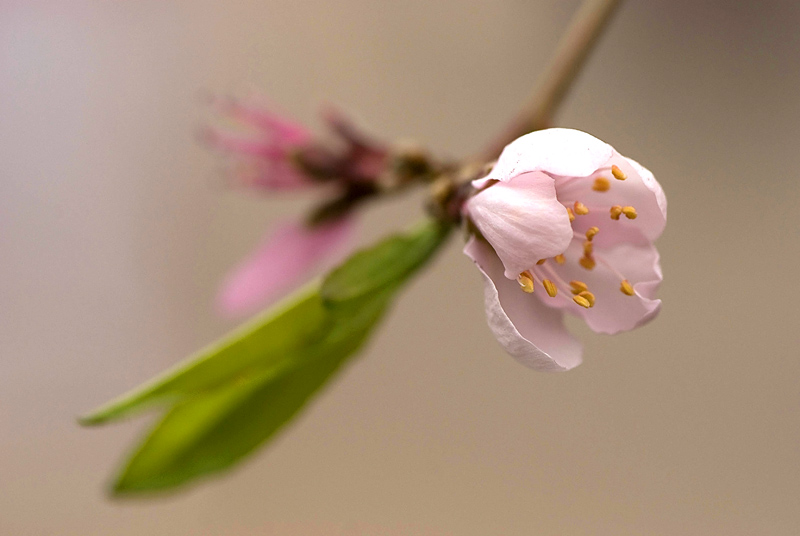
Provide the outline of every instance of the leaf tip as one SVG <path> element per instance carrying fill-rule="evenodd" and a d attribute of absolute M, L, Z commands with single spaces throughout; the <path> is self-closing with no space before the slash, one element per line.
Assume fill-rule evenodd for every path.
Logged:
<path fill-rule="evenodd" d="M 135 490 L 128 485 L 125 480 L 124 475 L 122 475 L 107 486 L 106 492 L 109 498 L 114 499 L 126 499 L 133 496 Z"/>
<path fill-rule="evenodd" d="M 127 499 L 137 497 L 146 496 L 148 492 L 152 493 L 158 489 L 147 485 L 147 481 L 139 481 L 135 478 L 131 478 L 127 468 L 119 473 L 113 481 L 108 484 L 107 489 L 107 495 L 113 499 Z"/>
<path fill-rule="evenodd" d="M 81 426 L 86 427 L 98 426 L 107 422 L 102 413 L 96 412 L 92 412 L 84 415 L 80 415 L 75 418 L 77 423 Z"/>

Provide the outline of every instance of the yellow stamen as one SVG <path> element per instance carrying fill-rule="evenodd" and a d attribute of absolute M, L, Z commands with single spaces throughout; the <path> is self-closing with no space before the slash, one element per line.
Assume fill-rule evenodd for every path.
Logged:
<path fill-rule="evenodd" d="M 588 290 L 588 286 L 584 282 L 576 280 L 569 281 L 572 288 L 572 293 L 576 295 Z"/>
<path fill-rule="evenodd" d="M 593 252 L 593 244 L 590 240 L 586 240 L 583 244 L 584 254 L 587 257 L 591 257 L 591 256 Z"/>
<path fill-rule="evenodd" d="M 607 192 L 610 188 L 610 182 L 607 178 L 603 177 L 599 177 L 595 179 L 592 188 L 593 190 L 599 192 Z"/>
<path fill-rule="evenodd" d="M 615 205 L 611 207 L 610 212 L 611 219 L 615 220 L 619 220 L 620 216 L 623 212 L 623 207 L 619 205 Z"/>
<path fill-rule="evenodd" d="M 559 265 L 563 265 L 564 264 L 566 260 L 564 255 L 563 254 L 559 254 L 554 257 L 554 259 Z"/>
<path fill-rule="evenodd" d="M 580 293 L 576 296 L 582 297 L 588 301 L 589 303 L 589 307 L 593 307 L 595 304 L 595 295 L 588 291 L 584 291 Z"/>
<path fill-rule="evenodd" d="M 582 203 L 578 201 L 577 200 L 574 204 L 574 213 L 577 215 L 585 215 L 589 213 L 589 210 L 587 206 Z"/>
<path fill-rule="evenodd" d="M 628 177 L 627 176 L 617 165 L 612 165 L 611 170 L 613 176 L 618 180 L 624 180 Z"/>
<path fill-rule="evenodd" d="M 547 279 L 543 279 L 542 283 L 545 288 L 545 289 L 550 297 L 555 297 L 557 294 L 557 288 L 553 282 Z"/>
<path fill-rule="evenodd" d="M 634 219 L 637 217 L 637 213 L 634 207 L 630 206 L 626 206 L 622 208 L 622 213 L 629 219 Z"/>
<path fill-rule="evenodd" d="M 599 228 L 595 226 L 593 226 L 588 229 L 585 234 L 587 240 L 591 241 L 594 237 L 599 232 Z"/>
<path fill-rule="evenodd" d="M 545 263 L 546 259 L 541 259 L 536 262 L 537 265 L 541 265 Z"/>
<path fill-rule="evenodd" d="M 569 217 L 569 221 L 572 222 L 575 220 L 575 215 L 572 210 L 571 208 L 567 207 L 566 209 Z"/>
<path fill-rule="evenodd" d="M 587 298 L 579 295 L 573 297 L 573 301 L 577 304 L 587 309 L 591 307 L 591 305 Z"/>
<path fill-rule="evenodd" d="M 527 271 L 526 271 L 519 274 L 517 280 L 522 290 L 527 293 L 534 293 L 534 283 L 532 275 Z"/>
<path fill-rule="evenodd" d="M 621 286 L 620 289 L 622 293 L 631 296 L 635 295 L 634 289 L 633 288 L 630 283 L 627 279 L 626 279 L 621 282 Z"/>
<path fill-rule="evenodd" d="M 596 263 L 594 259 L 590 257 L 584 256 L 579 259 L 579 264 L 584 268 L 587 270 L 592 270 L 596 265 Z"/>

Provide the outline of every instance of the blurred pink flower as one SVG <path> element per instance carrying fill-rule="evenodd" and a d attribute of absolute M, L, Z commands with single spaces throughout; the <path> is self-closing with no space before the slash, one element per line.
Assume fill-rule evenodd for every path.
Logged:
<path fill-rule="evenodd" d="M 327 258 L 337 253 L 348 240 L 354 230 L 351 218 L 343 218 L 311 227 L 296 223 L 286 223 L 280 226 L 265 239 L 262 244 L 227 277 L 218 296 L 218 307 L 224 314 L 234 315 L 252 312 L 303 281 L 313 269 L 317 267 Z"/>
<path fill-rule="evenodd" d="M 365 169 L 361 162 L 369 155 L 375 162 L 374 153 L 361 148 L 360 140 L 352 141 L 340 133 L 345 140 L 345 150 L 340 154 L 314 142 L 310 133 L 302 126 L 269 110 L 253 99 L 239 101 L 229 98 L 213 98 L 211 102 L 215 109 L 239 128 L 234 131 L 218 127 L 207 128 L 204 132 L 204 140 L 233 158 L 233 179 L 236 184 L 271 192 L 309 189 L 325 182 L 338 184 L 340 188 L 326 189 L 327 195 L 339 195 L 346 191 L 353 176 L 349 171 Z M 347 213 L 311 226 L 299 223 L 285 223 L 269 234 L 255 251 L 227 276 L 217 297 L 218 307 L 224 314 L 235 315 L 250 313 L 276 299 L 307 278 L 328 258 L 339 252 L 353 233 L 353 222 Z M 341 115 L 329 114 L 334 127 L 353 137 L 356 133 Z M 370 178 L 359 175 L 355 178 L 363 182 Z"/>
<path fill-rule="evenodd" d="M 215 127 L 206 128 L 202 136 L 211 145 L 235 157 L 233 176 L 235 183 L 269 190 L 296 190 L 309 186 L 313 183 L 292 160 L 293 153 L 309 144 L 312 138 L 310 133 L 301 125 L 250 102 L 242 102 L 228 98 L 214 98 L 211 102 L 221 114 L 242 127 L 236 131 Z"/>
<path fill-rule="evenodd" d="M 483 237 L 472 236 L 464 249 L 484 275 L 487 318 L 491 329 L 507 352 L 524 364 L 538 370 L 558 371 L 571 369 L 581 363 L 581 345 L 563 326 L 563 311 L 581 317 L 594 332 L 611 334 L 637 327 L 657 315 L 661 302 L 654 296 L 662 278 L 658 254 L 652 242 L 662 233 L 666 222 L 666 196 L 651 173 L 636 162 L 618 154 L 612 147 L 588 134 L 572 129 L 548 129 L 527 134 L 507 146 L 489 175 L 472 183 L 480 191 L 466 202 L 464 212 Z"/>

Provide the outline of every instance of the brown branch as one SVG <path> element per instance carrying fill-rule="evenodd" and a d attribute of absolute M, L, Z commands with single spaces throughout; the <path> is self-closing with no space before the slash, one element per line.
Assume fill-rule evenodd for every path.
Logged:
<path fill-rule="evenodd" d="M 562 37 L 550 62 L 542 74 L 528 102 L 498 137 L 493 140 L 481 154 L 481 160 L 486 161 L 495 159 L 506 145 L 518 137 L 529 132 L 549 127 L 555 113 L 566 95 L 588 56 L 621 0 L 585 0 L 573 18 L 568 28 Z"/>

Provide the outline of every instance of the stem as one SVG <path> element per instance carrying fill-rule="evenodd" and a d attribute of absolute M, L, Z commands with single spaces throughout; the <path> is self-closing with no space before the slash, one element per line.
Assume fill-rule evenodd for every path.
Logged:
<path fill-rule="evenodd" d="M 495 159 L 506 145 L 518 137 L 534 130 L 548 128 L 556 111 L 566 95 L 588 56 L 621 0 L 585 0 L 573 18 L 568 28 L 562 37 L 550 62 L 542 74 L 529 100 L 518 114 L 497 138 L 493 140 L 482 154 L 482 160 L 486 161 Z"/>

